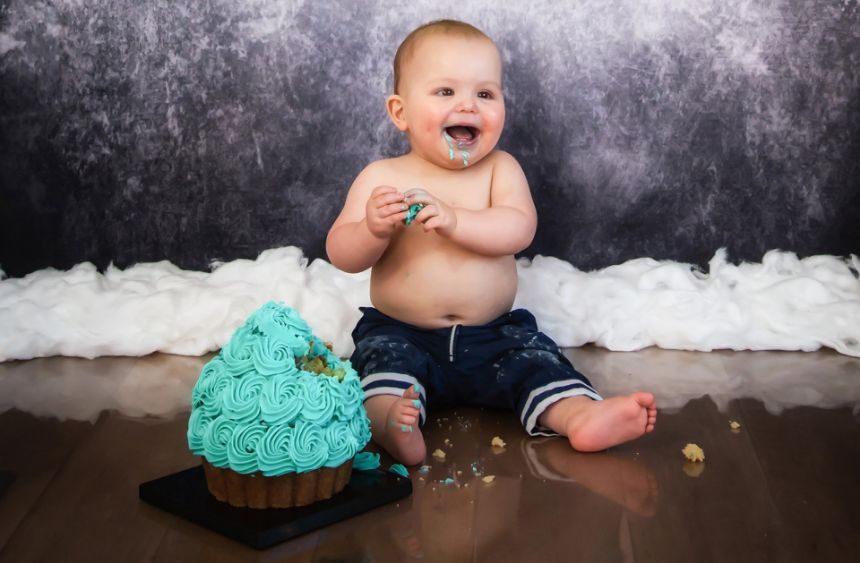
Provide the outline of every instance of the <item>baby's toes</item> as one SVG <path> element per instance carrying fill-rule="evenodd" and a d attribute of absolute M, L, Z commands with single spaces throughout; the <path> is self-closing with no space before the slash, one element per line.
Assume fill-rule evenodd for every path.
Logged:
<path fill-rule="evenodd" d="M 407 388 L 403 395 L 404 399 L 416 400 L 420 399 L 420 395 L 418 391 L 418 387 L 417 384 L 411 386 Z"/>
<path fill-rule="evenodd" d="M 398 407 L 397 411 L 399 420 L 407 420 L 416 421 L 420 413 L 420 401 L 416 399 L 411 399 L 405 398 L 398 401 Z"/>
<path fill-rule="evenodd" d="M 402 425 L 412 426 L 416 424 L 418 420 L 418 417 L 412 414 L 403 412 L 397 421 Z"/>
<path fill-rule="evenodd" d="M 403 432 L 412 432 L 416 421 L 416 417 L 401 410 L 395 414 L 395 416 L 390 420 L 389 425 L 398 429 Z"/>

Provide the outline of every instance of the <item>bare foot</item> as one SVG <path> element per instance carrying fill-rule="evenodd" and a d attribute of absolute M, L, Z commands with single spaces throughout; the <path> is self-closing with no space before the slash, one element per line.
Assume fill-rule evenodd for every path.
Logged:
<path fill-rule="evenodd" d="M 631 394 L 597 401 L 581 396 L 563 399 L 550 406 L 541 416 L 542 424 L 567 437 L 572 447 L 578 451 L 587 452 L 599 451 L 634 439 L 653 430 L 657 417 L 656 401 L 652 393 L 636 392 Z"/>
<path fill-rule="evenodd" d="M 406 465 L 414 465 L 423 461 L 426 454 L 426 447 L 419 426 L 419 395 L 413 386 L 407 389 L 401 398 L 391 395 L 381 395 L 372 397 L 365 402 L 365 406 L 371 421 L 371 427 L 373 439 L 398 461 Z"/>

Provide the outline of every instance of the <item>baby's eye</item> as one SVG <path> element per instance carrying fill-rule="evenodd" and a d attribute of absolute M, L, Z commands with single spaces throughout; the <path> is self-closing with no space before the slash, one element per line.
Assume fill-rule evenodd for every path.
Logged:
<path fill-rule="evenodd" d="M 437 90 L 437 95 L 444 96 L 452 96 L 454 93 L 452 89 L 450 88 L 439 88 L 441 89 Z"/>
<path fill-rule="evenodd" d="M 494 97 L 492 93 L 493 92 L 487 91 L 485 90 L 478 93 L 478 97 L 480 98 L 487 99 L 491 99 Z"/>

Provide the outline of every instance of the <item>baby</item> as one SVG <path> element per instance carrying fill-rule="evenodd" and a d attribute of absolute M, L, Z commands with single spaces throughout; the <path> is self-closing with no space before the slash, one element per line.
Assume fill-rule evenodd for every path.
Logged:
<path fill-rule="evenodd" d="M 493 41 L 472 25 L 445 19 L 416 28 L 399 46 L 394 61 L 394 94 L 386 99 L 387 112 L 396 127 L 408 136 L 409 154 L 371 163 L 357 176 L 327 237 L 327 253 L 333 265 L 347 272 L 358 272 L 372 267 L 370 289 L 373 308 L 362 308 L 363 315 L 353 333 L 356 348 L 351 361 L 361 375 L 374 440 L 400 462 L 410 465 L 422 462 L 427 451 L 420 429 L 430 405 L 479 405 L 514 409 L 529 435 L 564 435 L 578 451 L 599 451 L 652 431 L 657 413 L 653 394 L 641 392 L 603 400 L 585 377 L 574 369 L 553 341 L 538 330 L 533 316 L 523 309 L 511 310 L 517 290 L 517 270 L 514 255 L 530 245 L 536 230 L 536 211 L 523 170 L 510 154 L 496 149 L 505 121 L 501 55 Z"/>

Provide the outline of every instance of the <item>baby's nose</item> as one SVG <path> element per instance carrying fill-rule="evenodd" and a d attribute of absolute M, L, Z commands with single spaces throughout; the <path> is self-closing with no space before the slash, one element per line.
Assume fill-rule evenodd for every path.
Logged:
<path fill-rule="evenodd" d="M 476 104 L 474 99 L 470 97 L 465 97 L 458 100 L 457 110 L 463 112 L 471 112 L 476 110 Z"/>

